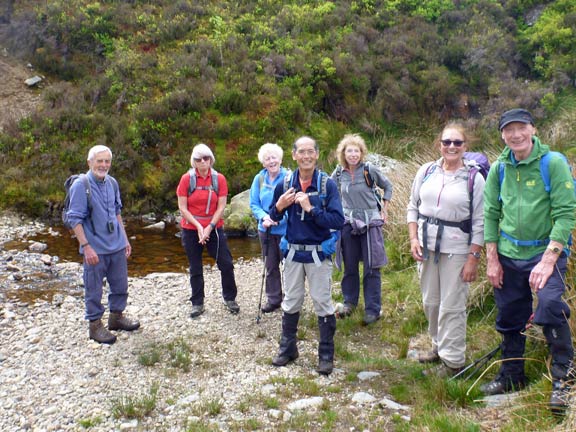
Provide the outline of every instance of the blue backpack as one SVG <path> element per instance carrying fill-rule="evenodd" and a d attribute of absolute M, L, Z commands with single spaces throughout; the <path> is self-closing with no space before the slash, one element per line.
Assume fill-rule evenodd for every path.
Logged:
<path fill-rule="evenodd" d="M 547 193 L 550 193 L 551 189 L 551 184 L 549 167 L 550 161 L 552 157 L 557 157 L 561 159 L 569 166 L 570 172 L 572 172 L 572 168 L 564 154 L 559 152 L 553 151 L 549 151 L 540 158 L 540 173 Z M 499 163 L 498 167 L 499 175 L 499 184 L 502 185 L 504 179 L 505 171 L 505 164 Z M 574 189 L 576 195 L 576 180 L 573 176 Z M 501 201 L 501 196 L 499 196 L 499 200 Z"/>
<path fill-rule="evenodd" d="M 572 168 L 564 154 L 554 151 L 549 151 L 540 158 L 540 172 L 546 192 L 549 194 L 551 190 L 551 183 L 549 167 L 550 161 L 553 156 L 561 159 L 569 166 L 570 172 L 572 172 Z M 549 243 L 549 239 L 543 240 L 518 240 L 503 231 L 500 232 L 502 236 L 518 246 L 537 246 Z M 503 184 L 505 173 L 505 164 L 499 161 L 498 170 L 499 186 Z M 576 180 L 573 176 L 574 191 L 576 195 Z M 570 234 L 568 241 L 568 245 L 572 245 L 572 237 Z M 501 195 L 499 195 L 499 200 L 502 201 Z"/>
<path fill-rule="evenodd" d="M 310 196 L 316 196 L 316 195 L 320 198 L 323 209 L 327 208 L 326 207 L 327 189 L 327 182 L 329 177 L 327 173 L 318 169 L 317 184 L 317 192 L 311 192 L 307 194 Z M 286 192 L 293 184 L 294 172 L 288 172 L 284 178 L 283 187 L 283 191 Z"/>

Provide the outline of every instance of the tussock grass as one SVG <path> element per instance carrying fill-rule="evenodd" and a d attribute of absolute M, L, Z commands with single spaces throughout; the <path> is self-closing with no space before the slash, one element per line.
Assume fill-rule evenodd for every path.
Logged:
<path fill-rule="evenodd" d="M 394 186 L 394 195 L 389 207 L 389 219 L 385 229 L 386 248 L 391 263 L 382 270 L 382 319 L 368 328 L 362 326 L 363 307 L 361 294 L 359 306 L 348 319 L 338 320 L 336 338 L 336 365 L 347 371 L 345 386 L 358 386 L 357 374 L 364 370 L 376 370 L 386 378 L 378 381 L 379 390 L 391 396 L 395 401 L 412 407 L 411 419 L 408 423 L 398 415 L 393 418 L 393 423 L 382 430 L 411 431 L 465 431 L 498 430 L 516 432 L 528 430 L 537 431 L 561 431 L 576 430 L 576 414 L 570 414 L 561 422 L 550 413 L 548 406 L 551 384 L 547 361 L 548 349 L 539 327 L 529 328 L 526 352 L 526 372 L 530 385 L 522 392 L 511 406 L 487 408 L 482 401 L 479 385 L 495 377 L 500 365 L 499 354 L 484 368 L 471 379 L 450 381 L 436 378 L 425 378 L 422 374 L 423 366 L 406 358 L 413 339 L 427 339 L 427 323 L 423 313 L 416 266 L 410 255 L 406 217 L 406 208 L 415 174 L 422 164 L 439 158 L 439 150 L 430 146 L 435 132 L 417 131 L 412 138 L 399 141 L 391 134 L 383 136 L 372 144 L 371 150 L 394 157 L 399 146 L 404 155 L 411 154 L 393 170 L 387 174 Z M 468 303 L 467 356 L 470 362 L 484 355 L 500 343 L 500 336 L 494 328 L 496 312 L 492 288 L 486 280 L 485 259 L 480 264 L 479 279 L 471 285 Z M 563 151 L 576 161 L 576 150 L 572 143 L 576 138 L 576 109 L 571 107 L 545 129 L 541 130 L 540 138 L 554 149 Z M 493 163 L 504 148 L 499 135 L 495 133 L 482 132 L 471 151 L 484 151 Z M 568 286 L 576 286 L 576 263 L 571 259 L 566 282 Z M 361 429 L 362 425 L 345 412 L 339 412 L 339 424 L 346 423 Z M 341 303 L 342 297 L 338 287 L 342 272 L 334 271 L 334 300 Z M 576 301 L 576 291 L 568 290 L 565 297 L 573 309 Z M 371 430 L 381 430 L 373 424 L 368 426 Z"/>
<path fill-rule="evenodd" d="M 157 395 L 159 388 L 159 384 L 155 383 L 151 386 L 148 394 L 144 394 L 135 396 L 124 395 L 112 400 L 111 405 L 111 411 L 114 418 L 140 419 L 150 414 L 155 409 L 157 400 Z"/>

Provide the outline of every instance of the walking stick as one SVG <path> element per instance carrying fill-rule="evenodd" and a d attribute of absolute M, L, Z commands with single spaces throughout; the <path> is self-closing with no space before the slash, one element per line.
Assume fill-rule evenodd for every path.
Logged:
<path fill-rule="evenodd" d="M 263 266 L 262 279 L 260 293 L 259 297 L 258 310 L 256 319 L 256 323 L 259 324 L 261 317 L 261 312 L 262 300 L 265 282 L 266 274 L 267 274 L 266 269 L 266 264 L 268 252 L 269 243 L 270 227 L 267 227 L 263 243 Z"/>
<path fill-rule="evenodd" d="M 452 380 L 463 377 L 464 379 L 468 379 L 472 377 L 494 357 L 502 347 L 502 343 L 496 347 L 492 350 L 472 363 L 457 374 L 449 379 Z M 524 328 L 523 332 L 527 331 L 532 326 L 532 322 L 534 317 L 534 313 L 532 313 L 527 322 Z"/>
<path fill-rule="evenodd" d="M 450 378 L 449 380 L 454 380 L 460 378 L 468 379 L 475 375 L 478 371 L 486 365 L 498 352 L 501 348 L 501 343 L 498 346 L 478 359 L 473 362 L 469 365 L 463 369 L 457 374 Z"/>

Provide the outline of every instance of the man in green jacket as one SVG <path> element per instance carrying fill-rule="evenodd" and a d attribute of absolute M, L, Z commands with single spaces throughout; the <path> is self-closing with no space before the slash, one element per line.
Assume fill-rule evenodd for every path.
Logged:
<path fill-rule="evenodd" d="M 501 367 L 497 377 L 491 382 L 482 386 L 481 390 L 488 395 L 499 394 L 524 387 L 526 383 L 523 360 L 526 336 L 522 333 L 532 314 L 533 292 L 539 300 L 534 315 L 534 323 L 542 326 L 552 357 L 551 371 L 553 383 L 550 405 L 554 412 L 563 411 L 567 406 L 571 386 L 574 376 L 572 371 L 573 349 L 569 324 L 570 308 L 562 299 L 565 288 L 565 277 L 570 234 L 575 225 L 576 196 L 569 166 L 560 155 L 550 155 L 548 162 L 549 180 L 541 172 L 541 158 L 551 150 L 538 139 L 532 115 L 524 109 L 514 109 L 501 114 L 499 128 L 506 147 L 490 170 L 484 192 L 484 232 L 487 256 L 487 277 L 493 288 L 498 311 L 495 328 L 503 335 Z M 550 190 L 546 191 L 546 183 L 550 184 Z"/>

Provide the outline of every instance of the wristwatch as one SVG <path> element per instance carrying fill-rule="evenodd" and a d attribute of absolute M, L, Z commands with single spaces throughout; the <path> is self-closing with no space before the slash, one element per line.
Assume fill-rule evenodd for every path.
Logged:
<path fill-rule="evenodd" d="M 549 246 L 548 245 L 547 249 L 554 253 L 559 255 L 562 251 L 562 249 L 557 247 Z"/>
<path fill-rule="evenodd" d="M 468 253 L 474 257 L 474 258 L 479 259 L 481 258 L 481 256 L 480 252 L 470 252 Z"/>

